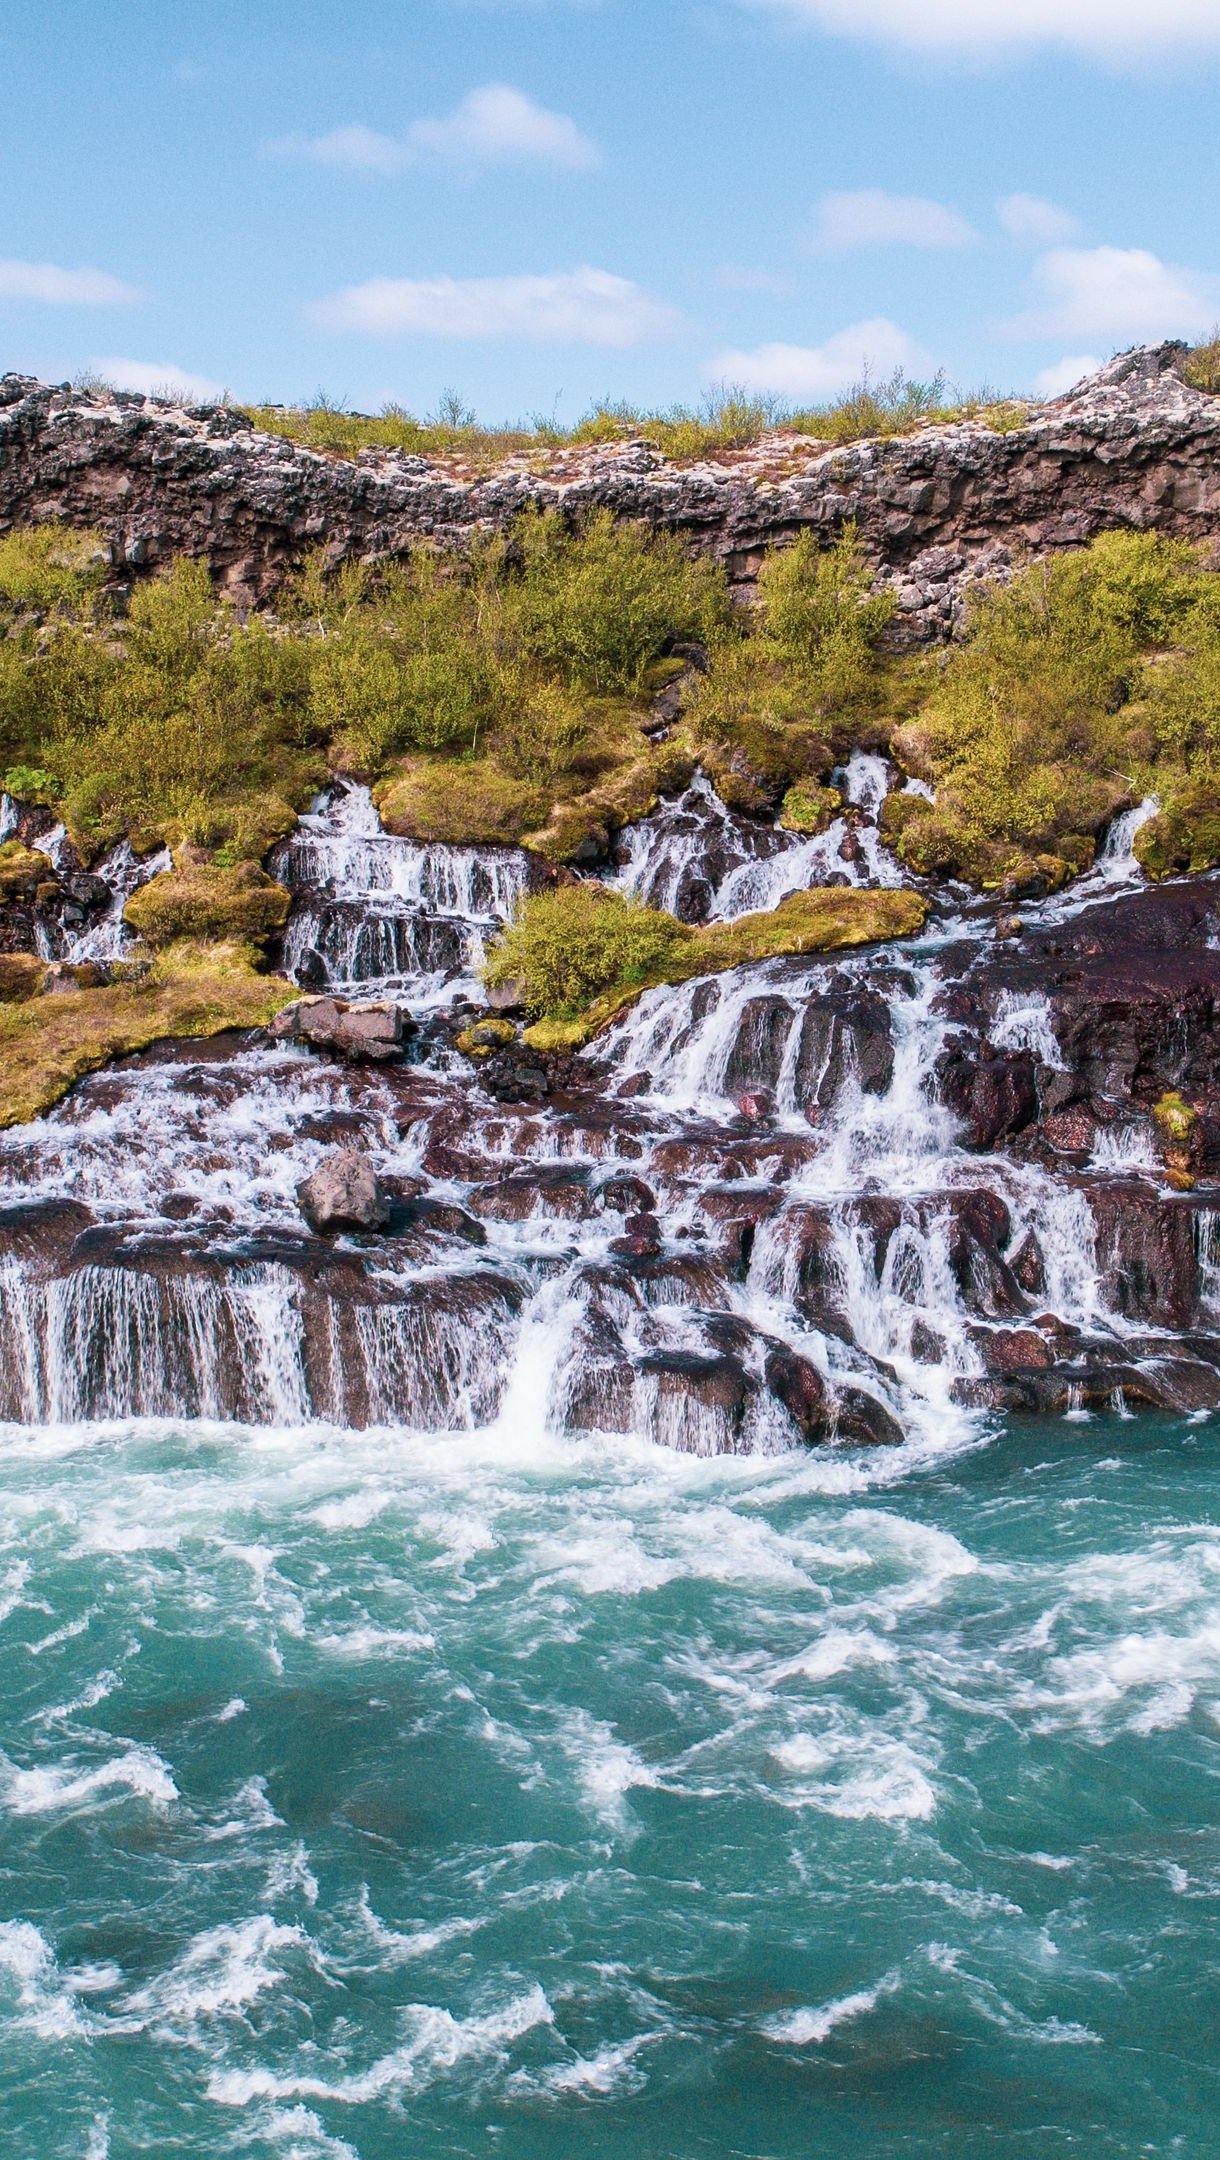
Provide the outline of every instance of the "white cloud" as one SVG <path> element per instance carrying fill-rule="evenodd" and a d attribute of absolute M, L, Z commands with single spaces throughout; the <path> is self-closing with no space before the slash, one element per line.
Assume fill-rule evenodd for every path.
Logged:
<path fill-rule="evenodd" d="M 535 160 L 573 169 L 587 168 L 599 162 L 598 148 L 569 117 L 540 106 L 519 90 L 505 84 L 489 84 L 471 91 L 448 117 L 415 121 L 408 132 L 409 147 L 418 153 L 459 162 L 484 163 Z"/>
<path fill-rule="evenodd" d="M 309 162 L 329 167 L 378 173 L 387 176 L 397 173 L 407 160 L 403 143 L 358 123 L 335 128 L 317 137 L 292 134 L 269 141 L 262 146 L 263 156 Z"/>
<path fill-rule="evenodd" d="M 1035 387 L 1039 394 L 1048 398 L 1059 397 L 1102 366 L 1102 360 L 1096 355 L 1069 355 L 1038 373 L 1035 378 Z"/>
<path fill-rule="evenodd" d="M 586 265 L 570 272 L 468 279 L 444 276 L 428 279 L 375 278 L 317 303 L 310 314 L 322 328 L 384 334 L 412 333 L 463 339 L 516 338 L 625 347 L 672 331 L 679 323 L 674 311 L 629 280 Z"/>
<path fill-rule="evenodd" d="M 1081 231 L 1079 219 L 1044 198 L 1018 191 L 1001 199 L 996 204 L 999 221 L 1006 233 L 1015 240 L 1045 247 L 1074 239 Z"/>
<path fill-rule="evenodd" d="M 1100 246 L 1093 249 L 1058 247 L 1039 257 L 1033 267 L 1033 280 L 1045 301 L 1003 326 L 1011 337 L 1081 339 L 1138 342 L 1205 333 L 1220 311 L 1220 281 L 1200 273 L 1168 266 L 1148 250 Z"/>
<path fill-rule="evenodd" d="M 163 394 L 179 397 L 188 402 L 208 403 L 217 400 L 223 394 L 223 386 L 209 378 L 166 362 L 150 362 L 113 357 L 99 359 L 91 363 L 92 368 L 103 381 L 118 389 L 137 391 L 146 395 Z"/>
<path fill-rule="evenodd" d="M 1139 52 L 1220 46 L 1220 9 L 1213 0 L 1081 0 L 743 0 L 746 5 L 785 14 L 810 27 L 932 53 L 975 56 L 1047 44 L 1071 47 L 1104 56 L 1122 57 Z"/>
<path fill-rule="evenodd" d="M 571 169 L 588 169 L 601 159 L 596 145 L 565 115 L 544 108 L 510 85 L 488 84 L 469 93 L 449 116 L 414 121 L 400 139 L 355 122 L 314 137 L 294 133 L 262 144 L 262 155 L 390 176 L 419 161 L 436 160 L 471 166 L 537 161 Z"/>
<path fill-rule="evenodd" d="M 898 369 L 917 374 L 932 374 L 934 365 L 921 347 L 892 321 L 877 317 L 852 325 L 814 347 L 772 342 L 752 350 L 729 349 L 718 354 L 703 372 L 711 379 L 795 399 L 834 397 L 868 374 L 875 380 Z"/>
<path fill-rule="evenodd" d="M 894 245 L 934 249 L 955 248 L 970 244 L 977 235 L 956 210 L 928 198 L 890 194 L 880 189 L 826 193 L 819 200 L 811 242 L 820 252 L 841 253 L 874 246 Z"/>
<path fill-rule="evenodd" d="M 87 267 L 70 270 L 48 263 L 34 263 L 13 259 L 0 259 L 0 299 L 41 302 L 55 305 L 88 306 L 129 303 L 141 298 L 136 289 L 107 273 Z"/>

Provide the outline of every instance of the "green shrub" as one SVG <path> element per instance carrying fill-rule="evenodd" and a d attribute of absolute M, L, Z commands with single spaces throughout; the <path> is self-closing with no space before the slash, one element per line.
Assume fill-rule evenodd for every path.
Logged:
<path fill-rule="evenodd" d="M 75 530 L 56 523 L 21 529 L 0 537 L 0 612 L 11 609 L 49 609 L 61 606 L 79 607 L 98 592 L 105 578 L 107 558 L 103 536 L 95 530 Z"/>
<path fill-rule="evenodd" d="M 758 579 L 762 613 L 761 640 L 768 657 L 791 671 L 819 713 L 859 713 L 869 705 L 877 685 L 881 641 L 896 604 L 892 591 L 874 592 L 872 572 L 854 526 L 849 524 L 836 542 L 821 549 L 812 534 L 804 531 L 790 547 L 772 551 L 765 560 Z"/>
<path fill-rule="evenodd" d="M 524 984 L 524 1002 L 531 1015 L 561 1019 L 572 1016 L 605 992 L 640 984 L 692 937 L 690 931 L 665 912 L 651 909 L 595 882 L 567 884 L 527 898 L 510 926 L 497 941 L 482 971 L 488 985 L 510 981 Z"/>
<path fill-rule="evenodd" d="M 906 860 L 918 870 L 991 884 L 1026 875 L 1030 857 L 1039 858 L 1041 877 L 1053 883 L 1088 863 L 1096 835 L 1112 814 L 1181 763 L 1181 749 L 1169 747 L 1174 734 L 1208 729 L 1196 706 L 1197 663 L 1188 658 L 1150 665 L 1146 656 L 1211 618 L 1197 561 L 1191 549 L 1155 535 L 1112 532 L 1086 549 L 1025 570 L 1007 587 L 980 592 L 971 606 L 964 643 L 942 662 L 938 681 L 916 719 L 898 731 L 893 741 L 909 770 L 936 785 L 935 805 L 915 796 L 891 797 L 885 825 Z"/>
<path fill-rule="evenodd" d="M 526 655 L 574 685 L 591 692 L 639 694 L 648 668 L 675 642 L 706 642 L 716 637 L 728 620 L 728 595 L 724 573 L 669 534 L 655 534 L 640 525 L 617 524 L 608 510 L 597 510 L 576 533 L 568 529 L 559 513 L 528 513 L 519 520 L 513 538 L 522 565 L 519 579 L 507 589 L 506 612 Z"/>

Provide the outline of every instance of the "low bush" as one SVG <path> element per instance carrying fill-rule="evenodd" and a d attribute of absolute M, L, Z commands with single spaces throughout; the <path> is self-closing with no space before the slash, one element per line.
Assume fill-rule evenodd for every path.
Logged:
<path fill-rule="evenodd" d="M 483 969 L 486 983 L 520 982 L 527 1011 L 535 1017 L 573 1017 L 603 993 L 642 984 L 691 937 L 691 932 L 666 912 L 652 909 L 596 882 L 569 884 L 527 897 L 511 925 L 497 941 Z"/>
<path fill-rule="evenodd" d="M 527 512 L 517 523 L 513 543 L 521 574 L 506 586 L 506 612 L 527 656 L 585 692 L 634 695 L 642 690 L 648 668 L 676 642 L 707 643 L 719 634 L 728 622 L 728 594 L 724 573 L 707 559 L 693 555 L 676 537 L 635 524 L 618 524 L 608 510 L 597 510 L 574 532 L 558 513 Z"/>
<path fill-rule="evenodd" d="M 886 829 L 912 867 L 989 886 L 1026 877 L 1033 858 L 1043 882 L 1057 883 L 1088 864 L 1098 832 L 1117 810 L 1154 788 L 1174 790 L 1198 761 L 1213 770 L 1214 746 L 1204 688 L 1214 646 L 1215 603 L 1192 549 L 1152 534 L 1111 533 L 1085 550 L 1028 568 L 1005 587 L 980 592 L 970 610 L 964 642 L 940 664 L 939 677 L 917 717 L 895 733 L 894 746 L 909 770 L 935 787 L 934 804 L 916 795 L 892 796 L 886 806 Z M 1171 646 L 1182 646 L 1167 662 L 1157 656 Z"/>

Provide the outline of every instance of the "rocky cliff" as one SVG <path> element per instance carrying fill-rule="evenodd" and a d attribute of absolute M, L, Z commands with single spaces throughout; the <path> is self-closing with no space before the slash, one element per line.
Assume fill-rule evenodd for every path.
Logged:
<path fill-rule="evenodd" d="M 1047 403 L 1024 425 L 1001 433 L 976 420 L 838 448 L 783 434 L 697 464 L 667 460 L 645 440 L 516 454 L 488 472 L 388 452 L 366 451 L 353 461 L 314 452 L 257 431 L 244 416 L 222 407 L 187 410 L 133 393 L 79 391 L 13 375 L 0 379 L 0 528 L 54 517 L 103 527 L 119 562 L 143 570 L 182 550 L 205 554 L 235 599 L 269 598 L 286 566 L 320 543 L 335 557 L 395 552 L 421 540 L 459 547 L 474 530 L 504 527 L 527 502 L 576 512 L 594 505 L 680 531 L 725 562 L 736 582 L 748 584 L 763 549 L 806 527 L 829 539 L 854 519 L 884 580 L 896 589 L 903 639 L 918 643 L 948 634 L 967 584 L 1032 553 L 1081 544 L 1103 529 L 1153 527 L 1199 540 L 1220 539 L 1220 399 L 1191 388 L 1178 373 L 1184 347 L 1169 344 L 1124 354 L 1065 397 Z"/>

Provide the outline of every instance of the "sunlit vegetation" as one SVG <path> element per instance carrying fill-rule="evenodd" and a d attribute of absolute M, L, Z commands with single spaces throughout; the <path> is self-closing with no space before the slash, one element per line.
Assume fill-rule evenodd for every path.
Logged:
<path fill-rule="evenodd" d="M 326 568 L 312 557 L 284 587 L 272 612 L 239 617 L 197 562 L 182 560 L 125 594 L 109 583 L 101 536 L 47 526 L 0 541 L 0 782 L 23 801 L 51 804 L 87 863 L 124 837 L 140 852 L 168 843 L 176 868 L 134 901 L 131 918 L 155 943 L 181 937 L 264 939 L 281 925 L 284 898 L 257 870 L 329 772 L 367 779 L 389 830 L 425 841 L 522 845 L 558 864 L 597 867 L 622 831 L 705 769 L 732 808 L 812 833 L 839 810 L 833 771 L 855 745 L 888 751 L 935 795 L 895 792 L 886 807 L 887 832 L 913 870 L 1013 892 L 1057 885 L 1086 867 L 1110 818 L 1152 792 L 1162 804 L 1137 841 L 1151 875 L 1220 863 L 1220 580 L 1185 542 L 1119 532 L 976 593 L 959 643 L 915 661 L 891 650 L 893 596 L 875 589 L 873 565 L 853 528 L 821 550 L 808 534 L 765 559 L 751 606 L 732 605 L 723 571 L 670 536 L 594 513 L 578 528 L 535 510 L 459 557 L 421 548 L 393 563 Z M 0 894 L 28 901 L 46 872 L 43 859 L 13 840 L 0 849 Z"/>
<path fill-rule="evenodd" d="M 1117 811 L 1155 793 L 1162 810 L 1137 836 L 1137 854 L 1153 875 L 1220 862 L 1220 583 L 1188 545 L 1151 534 L 1112 533 L 1077 551 L 1023 571 L 1009 586 L 980 593 L 971 609 L 963 642 L 938 660 L 919 715 L 895 732 L 894 747 L 909 771 L 934 785 L 935 803 L 915 795 L 890 796 L 886 821 L 906 860 L 919 870 L 962 877 L 978 885 L 1026 889 L 1059 884 L 1090 864 L 1101 830 Z"/>
<path fill-rule="evenodd" d="M 841 446 L 863 439 L 908 434 L 925 426 L 972 419 L 1002 430 L 1024 423 L 1036 409 L 1034 401 L 982 392 L 973 397 L 950 392 L 942 375 L 920 382 L 899 371 L 877 381 L 866 375 L 840 399 L 803 408 L 729 384 L 710 391 L 699 406 L 648 409 L 605 398 L 569 428 L 539 415 L 520 425 L 485 426 L 454 395 L 444 399 L 436 414 L 420 419 L 393 403 L 374 416 L 354 413 L 321 394 L 308 406 L 259 405 L 242 408 L 258 428 L 322 452 L 349 458 L 374 449 L 489 466 L 508 456 L 644 438 L 670 459 L 691 460 L 749 448 L 771 435 Z"/>
<path fill-rule="evenodd" d="M 169 947 L 150 967 L 134 966 L 108 984 L 37 996 L 41 964 L 24 955 L 8 956 L 0 971 L 0 1127 L 37 1117 L 63 1096 L 75 1081 L 115 1056 L 137 1051 L 161 1039 L 210 1035 L 227 1029 L 262 1026 L 296 994 L 284 981 L 258 972 L 251 948 L 239 944 L 181 943 Z"/>
<path fill-rule="evenodd" d="M 693 928 L 591 880 L 529 896 L 491 951 L 483 973 L 488 984 L 513 985 L 533 1022 L 526 1037 L 537 1049 L 577 1048 L 647 988 L 678 983 L 768 957 L 828 951 L 916 933 L 925 921 L 927 903 L 914 891 L 828 888 L 790 894 L 775 910 Z"/>

